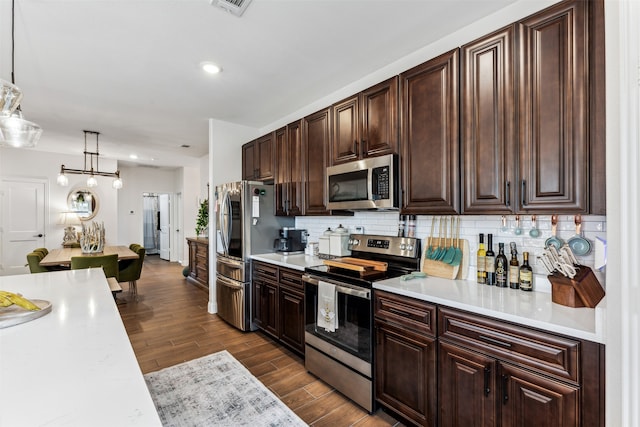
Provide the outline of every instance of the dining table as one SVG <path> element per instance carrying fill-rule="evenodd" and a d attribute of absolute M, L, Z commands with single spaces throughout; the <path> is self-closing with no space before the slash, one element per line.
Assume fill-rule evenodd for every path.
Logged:
<path fill-rule="evenodd" d="M 117 245 L 115 246 L 105 246 L 103 252 L 95 253 L 83 253 L 81 248 L 66 248 L 52 249 L 40 262 L 40 266 L 70 266 L 72 257 L 83 256 L 87 257 L 103 255 L 118 254 L 118 261 L 135 259 L 139 258 L 138 254 L 133 251 L 126 246 L 122 245 Z"/>

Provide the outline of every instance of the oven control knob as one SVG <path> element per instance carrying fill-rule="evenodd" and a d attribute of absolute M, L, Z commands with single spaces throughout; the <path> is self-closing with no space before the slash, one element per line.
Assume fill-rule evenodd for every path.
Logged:
<path fill-rule="evenodd" d="M 400 245 L 400 249 L 404 251 L 406 249 L 407 245 L 403 243 L 401 244 Z"/>
<path fill-rule="evenodd" d="M 351 239 L 349 242 L 349 244 L 353 245 L 357 245 L 361 242 L 357 239 Z"/>
<path fill-rule="evenodd" d="M 406 251 L 413 251 L 414 248 L 413 245 L 409 244 L 406 249 L 408 250 Z"/>

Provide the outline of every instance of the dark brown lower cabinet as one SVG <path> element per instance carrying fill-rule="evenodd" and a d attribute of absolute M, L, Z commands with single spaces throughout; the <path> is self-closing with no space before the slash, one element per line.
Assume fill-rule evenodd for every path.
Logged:
<path fill-rule="evenodd" d="M 253 315 L 256 326 L 268 334 L 277 339 L 279 338 L 279 323 L 278 314 L 279 310 L 278 303 L 278 283 L 275 279 L 276 275 L 269 276 L 277 272 L 277 268 L 265 264 L 257 265 L 254 262 L 254 273 L 252 282 L 253 292 Z"/>
<path fill-rule="evenodd" d="M 376 400 L 384 406 L 391 409 L 413 423 L 423 426 L 435 426 L 437 414 L 437 382 L 435 325 L 436 309 L 434 305 L 377 290 L 374 294 L 375 336 L 375 370 L 376 374 L 375 385 Z"/>
<path fill-rule="evenodd" d="M 433 407 L 436 400 L 435 388 L 436 380 L 436 340 L 383 322 L 376 322 L 376 341 L 377 347 L 376 354 L 379 361 L 376 370 L 376 395 L 379 402 L 393 409 L 408 419 L 419 425 L 428 426 L 435 426 L 435 412 Z"/>
<path fill-rule="evenodd" d="M 304 295 L 302 279 L 302 272 L 261 262 L 253 261 L 253 276 L 252 280 L 253 302 L 252 300 L 254 322 L 258 328 L 288 347 L 300 354 L 304 354 Z"/>
<path fill-rule="evenodd" d="M 481 354 L 444 342 L 440 342 L 439 360 L 441 384 L 440 391 L 440 426 L 575 426 L 579 425 L 579 386 L 566 384 Z"/>
<path fill-rule="evenodd" d="M 604 381 L 605 345 L 523 326 L 386 292 L 375 290 L 374 295 L 375 355 L 376 371 L 375 388 L 377 402 L 400 415 L 412 424 L 423 426 L 554 426 L 605 426 Z"/>

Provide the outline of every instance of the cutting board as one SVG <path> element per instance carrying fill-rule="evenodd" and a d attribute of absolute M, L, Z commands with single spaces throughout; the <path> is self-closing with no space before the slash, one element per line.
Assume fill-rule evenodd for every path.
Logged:
<path fill-rule="evenodd" d="M 429 239 L 424 240 L 421 263 L 421 270 L 429 276 L 439 277 L 449 279 L 466 279 L 468 273 L 470 257 L 469 248 L 469 242 L 464 239 L 459 239 L 459 246 L 462 251 L 462 258 L 459 266 L 452 266 L 441 261 L 437 261 L 425 258 L 428 250 Z M 445 239 L 433 238 L 431 240 L 431 245 L 435 247 L 439 246 L 441 239 L 444 245 Z M 447 248 L 450 244 L 451 239 L 447 239 Z"/>

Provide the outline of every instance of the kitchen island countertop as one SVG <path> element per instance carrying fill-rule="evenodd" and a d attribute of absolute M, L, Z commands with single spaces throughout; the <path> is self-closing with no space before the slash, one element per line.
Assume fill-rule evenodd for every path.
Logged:
<path fill-rule="evenodd" d="M 434 277 L 416 278 L 404 281 L 397 278 L 374 282 L 373 287 L 377 289 L 479 314 L 502 320 L 599 343 L 605 343 L 605 325 L 606 297 L 594 308 L 572 308 L 553 303 L 551 293 L 541 292 L 529 292 L 492 286 L 480 285 L 471 281 L 445 279 Z"/>
<path fill-rule="evenodd" d="M 0 364 L 3 378 L 0 382 L 0 399 L 3 409 L 0 413 L 0 426 L 162 426 L 102 269 L 83 269 L 0 277 L 0 289 L 21 294 L 26 298 L 49 301 L 53 311 L 37 319 L 0 330 Z"/>

